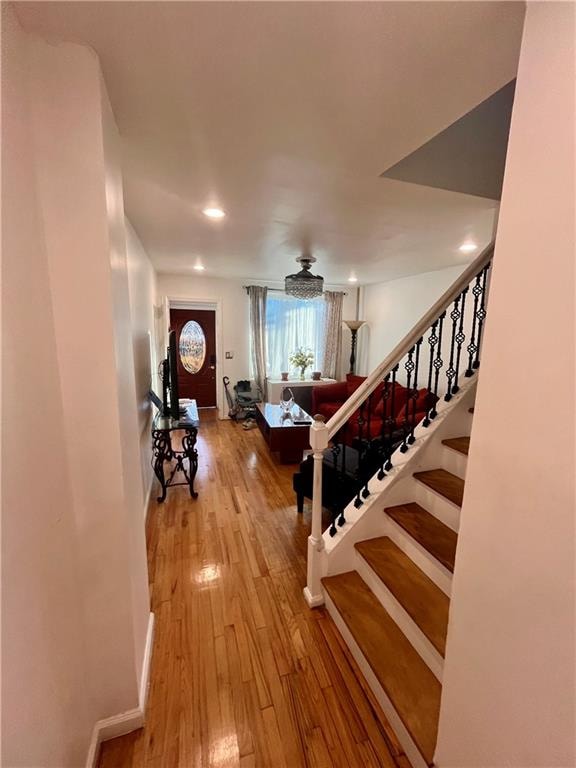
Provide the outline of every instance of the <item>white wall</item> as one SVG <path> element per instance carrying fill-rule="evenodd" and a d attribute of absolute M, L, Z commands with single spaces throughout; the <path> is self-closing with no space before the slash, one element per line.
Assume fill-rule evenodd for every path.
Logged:
<path fill-rule="evenodd" d="M 157 362 L 155 332 L 156 274 L 148 256 L 129 220 L 126 217 L 126 249 L 131 321 L 136 397 L 138 413 L 138 427 L 140 435 L 140 452 L 144 499 L 146 499 L 152 481 L 150 425 L 151 409 L 148 394 L 151 383 L 159 394 L 156 373 Z"/>
<path fill-rule="evenodd" d="M 218 385 L 222 387 L 221 378 L 225 375 L 229 377 L 232 385 L 240 379 L 249 378 L 249 307 L 248 298 L 244 287 L 249 281 L 234 279 L 222 279 L 199 276 L 188 276 L 168 274 L 159 274 L 157 284 L 159 302 L 165 297 L 187 300 L 194 299 L 209 301 L 221 300 L 222 306 L 222 339 L 223 353 L 218 373 L 220 378 Z M 348 286 L 326 286 L 332 290 L 342 290 L 346 292 L 343 309 L 343 317 L 347 319 L 356 318 L 356 289 Z M 343 356 L 342 373 L 348 370 L 348 360 L 350 352 L 350 335 L 347 329 L 343 327 Z M 232 360 L 225 360 L 225 351 L 231 351 L 235 354 Z"/>
<path fill-rule="evenodd" d="M 452 596 L 438 745 L 434 763 L 443 768 L 494 767 L 567 768 L 576 764 L 575 741 L 575 525 L 574 470 L 575 462 L 574 335 L 575 172 L 574 3 L 528 3 L 512 120 L 482 363 L 479 381 Z"/>
<path fill-rule="evenodd" d="M 367 323 L 359 331 L 359 342 L 360 350 L 358 371 L 367 374 L 374 370 L 440 297 L 469 265 L 461 264 L 450 268 L 410 276 L 383 283 L 368 285 L 361 289 L 360 316 Z M 422 358 L 423 363 L 428 363 Z"/>
<path fill-rule="evenodd" d="M 3 71 L 3 113 L 10 116 L 3 133 L 3 156 L 11 160 L 3 168 L 5 238 L 3 288 L 5 298 L 3 332 L 9 366 L 4 369 L 3 564 L 3 765 L 75 767 L 84 763 L 92 729 L 97 720 L 137 707 L 149 612 L 142 510 L 142 488 L 125 247 L 122 183 L 120 174 L 118 136 L 94 53 L 83 47 L 67 44 L 53 45 L 21 32 L 10 8 L 3 6 L 9 22 L 2 30 L 7 67 Z"/>
<path fill-rule="evenodd" d="M 2 415 L 2 764 L 8 766 L 31 765 L 56 767 L 82 765 L 96 710 L 85 695 L 87 655 L 85 644 L 80 575 L 76 545 L 76 524 L 66 452 L 66 441 L 51 292 L 41 208 L 37 193 L 27 95 L 25 40 L 10 6 L 2 4 L 2 156 L 2 312 Z"/>

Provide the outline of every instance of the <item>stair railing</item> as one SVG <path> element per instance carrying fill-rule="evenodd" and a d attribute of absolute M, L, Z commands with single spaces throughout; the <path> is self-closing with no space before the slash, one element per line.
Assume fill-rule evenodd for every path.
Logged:
<path fill-rule="evenodd" d="M 323 604 L 321 589 L 321 552 L 324 547 L 322 524 L 323 507 L 330 509 L 332 517 L 329 533 L 333 536 L 345 522 L 344 510 L 352 498 L 359 509 L 370 494 L 368 483 L 373 476 L 383 479 L 392 468 L 392 455 L 398 449 L 405 454 L 415 441 L 415 428 L 419 424 L 427 428 L 437 415 L 436 405 L 441 396 L 448 402 L 459 390 L 460 376 L 471 377 L 480 365 L 480 352 L 486 313 L 488 278 L 494 247 L 493 242 L 479 255 L 326 423 L 321 415 L 315 415 L 310 434 L 310 443 L 313 453 L 313 483 L 311 532 L 308 541 L 307 585 L 304 591 L 310 607 Z M 330 472 L 330 483 L 323 489 L 323 464 Z"/>

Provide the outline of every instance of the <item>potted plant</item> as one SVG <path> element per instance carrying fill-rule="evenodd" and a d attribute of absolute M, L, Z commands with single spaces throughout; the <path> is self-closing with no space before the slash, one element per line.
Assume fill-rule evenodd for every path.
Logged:
<path fill-rule="evenodd" d="M 295 368 L 300 369 L 300 380 L 305 380 L 305 370 L 314 363 L 314 355 L 311 350 L 307 349 L 299 348 L 289 356 L 289 363 Z"/>

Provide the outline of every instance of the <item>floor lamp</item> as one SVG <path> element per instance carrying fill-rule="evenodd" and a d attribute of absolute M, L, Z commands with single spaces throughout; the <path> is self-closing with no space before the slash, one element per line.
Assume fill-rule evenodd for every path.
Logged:
<path fill-rule="evenodd" d="M 357 333 L 360 327 L 366 323 L 362 320 L 344 320 L 344 323 L 347 325 L 351 332 L 351 343 L 350 366 L 349 373 L 354 374 L 355 372 L 356 353 Z"/>

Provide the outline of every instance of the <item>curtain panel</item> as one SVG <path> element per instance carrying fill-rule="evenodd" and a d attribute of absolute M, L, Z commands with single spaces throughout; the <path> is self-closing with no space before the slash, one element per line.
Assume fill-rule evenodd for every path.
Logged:
<path fill-rule="evenodd" d="M 248 286 L 250 331 L 252 366 L 256 382 L 262 391 L 264 400 L 266 400 L 266 330 L 265 332 L 266 320 L 267 288 L 262 286 Z"/>
<path fill-rule="evenodd" d="M 322 369 L 323 377 L 338 378 L 341 361 L 342 337 L 342 316 L 344 292 L 339 292 L 326 290 L 324 293 L 324 299 L 326 304 Z"/>

